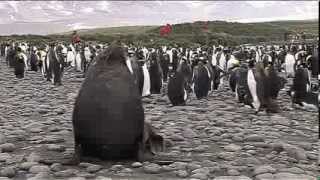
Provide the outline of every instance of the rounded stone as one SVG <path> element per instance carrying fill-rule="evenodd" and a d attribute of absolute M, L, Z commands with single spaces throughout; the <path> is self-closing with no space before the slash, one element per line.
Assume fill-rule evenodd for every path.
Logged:
<path fill-rule="evenodd" d="M 72 177 L 67 180 L 86 180 L 86 178 L 82 177 Z"/>
<path fill-rule="evenodd" d="M 3 168 L 0 172 L 1 177 L 2 176 L 11 178 L 15 176 L 16 172 L 14 168 L 12 167 L 7 167 Z"/>
<path fill-rule="evenodd" d="M 22 170 L 26 170 L 27 171 L 33 166 L 38 165 L 38 163 L 36 162 L 24 162 L 20 164 L 20 169 Z"/>
<path fill-rule="evenodd" d="M 93 173 L 98 171 L 103 168 L 101 167 L 103 166 L 97 165 L 92 165 L 86 168 L 88 169 L 86 169 L 89 173 Z"/>
<path fill-rule="evenodd" d="M 232 176 L 236 176 L 240 175 L 240 172 L 238 170 L 234 169 L 230 169 L 227 171 L 228 175 Z"/>
<path fill-rule="evenodd" d="M 176 170 L 176 175 L 181 178 L 186 178 L 188 176 L 188 172 L 184 170 L 178 170 L 177 172 Z"/>
<path fill-rule="evenodd" d="M 136 168 L 142 167 L 143 165 L 143 164 L 139 162 L 135 162 L 131 164 L 131 167 Z"/>
<path fill-rule="evenodd" d="M 149 164 L 143 167 L 144 172 L 148 173 L 149 174 L 155 174 L 160 173 L 161 169 L 161 168 L 162 167 L 157 164 L 152 163 L 150 164 Z"/>
<path fill-rule="evenodd" d="M 16 148 L 14 144 L 10 143 L 6 143 L 1 145 L 0 144 L 0 149 L 2 149 L 2 152 L 13 152 Z"/>
<path fill-rule="evenodd" d="M 63 169 L 63 168 L 62 164 L 58 163 L 55 163 L 51 165 L 50 168 L 51 170 L 55 172 L 62 171 Z"/>
<path fill-rule="evenodd" d="M 6 141 L 6 139 L 4 135 L 2 134 L 0 134 L 0 144 L 4 144 Z"/>
<path fill-rule="evenodd" d="M 32 166 L 29 170 L 30 173 L 32 173 L 36 174 L 42 172 L 49 172 L 50 170 L 51 169 L 47 166 L 43 165 L 34 165 L 36 166 Z"/>

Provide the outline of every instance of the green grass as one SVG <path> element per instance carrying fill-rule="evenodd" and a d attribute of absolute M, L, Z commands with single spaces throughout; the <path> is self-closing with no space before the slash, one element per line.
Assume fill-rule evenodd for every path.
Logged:
<path fill-rule="evenodd" d="M 169 44 L 175 44 L 190 45 L 198 43 L 201 44 L 212 44 L 235 45 L 250 43 L 268 42 L 275 41 L 284 41 L 284 33 L 293 33 L 300 32 L 302 29 L 306 34 L 308 38 L 314 38 L 318 37 L 319 27 L 318 20 L 305 20 L 301 21 L 280 21 L 256 23 L 243 23 L 220 21 L 210 21 L 208 24 L 208 31 L 206 34 L 202 28 L 204 22 L 199 22 L 176 24 L 173 25 L 173 30 L 169 37 L 160 37 L 159 33 L 160 29 L 160 26 L 132 26 L 112 27 L 77 30 L 83 40 L 88 41 L 93 41 L 108 42 L 119 39 L 127 43 L 135 43 L 150 46 Z M 70 41 L 72 31 L 63 33 L 51 35 L 45 37 L 37 36 L 15 36 L 14 39 L 23 39 L 35 41 L 43 39 L 47 39 L 47 41 L 58 40 L 63 40 Z"/>

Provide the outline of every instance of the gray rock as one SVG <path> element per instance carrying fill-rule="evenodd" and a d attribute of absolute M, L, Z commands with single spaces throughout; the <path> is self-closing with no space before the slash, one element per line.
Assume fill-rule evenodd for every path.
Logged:
<path fill-rule="evenodd" d="M 213 179 L 214 180 L 252 180 L 252 179 L 246 176 L 219 176 Z"/>
<path fill-rule="evenodd" d="M 10 178 L 6 177 L 0 177 L 0 180 L 12 180 Z"/>
<path fill-rule="evenodd" d="M 14 167 L 5 167 L 0 171 L 0 175 L 2 176 L 11 178 L 15 176 L 16 172 Z"/>
<path fill-rule="evenodd" d="M 205 179 L 207 179 L 209 175 L 210 171 L 207 167 L 203 168 L 202 168 L 194 170 L 192 172 L 193 175 L 191 175 L 192 178 Z"/>
<path fill-rule="evenodd" d="M 296 174 L 303 174 L 306 172 L 302 169 L 297 167 L 292 167 L 288 168 L 284 168 L 279 170 L 279 172 L 286 172 Z"/>
<path fill-rule="evenodd" d="M 177 170 L 185 170 L 188 165 L 188 163 L 184 162 L 175 162 L 169 165 L 169 166 Z"/>
<path fill-rule="evenodd" d="M 40 155 L 36 154 L 38 153 L 33 152 L 25 159 L 29 162 L 39 162 L 41 159 Z"/>
<path fill-rule="evenodd" d="M 193 149 L 194 152 L 199 152 L 200 153 L 205 151 L 210 147 L 207 145 L 200 145 Z"/>
<path fill-rule="evenodd" d="M 131 167 L 136 168 L 142 167 L 143 165 L 143 164 L 139 162 L 135 162 L 131 164 Z"/>
<path fill-rule="evenodd" d="M 166 172 L 170 172 L 176 170 L 176 169 L 170 166 L 164 165 L 161 167 L 162 171 Z"/>
<path fill-rule="evenodd" d="M 122 165 L 114 165 L 109 169 L 112 171 L 119 171 L 123 169 L 125 167 Z"/>
<path fill-rule="evenodd" d="M 287 152 L 290 157 L 294 158 L 299 161 L 300 160 L 308 160 L 307 157 L 305 150 L 301 148 L 291 145 L 285 145 L 284 148 L 286 152 Z"/>
<path fill-rule="evenodd" d="M 186 178 L 188 176 L 188 172 L 184 170 L 179 170 L 175 172 L 176 176 L 182 178 Z"/>
<path fill-rule="evenodd" d="M 6 141 L 6 139 L 4 135 L 0 133 L 0 144 L 4 144 Z"/>
<path fill-rule="evenodd" d="M 263 173 L 265 174 L 260 174 L 256 176 L 255 177 L 256 180 L 274 180 L 274 175 L 271 173 Z"/>
<path fill-rule="evenodd" d="M 12 158 L 10 154 L 6 153 L 0 153 L 0 162 L 6 162 L 7 160 Z"/>
<path fill-rule="evenodd" d="M 254 169 L 253 175 L 256 175 L 268 173 L 272 173 L 276 172 L 276 169 L 275 169 L 269 165 L 262 165 L 264 166 L 259 166 Z"/>
<path fill-rule="evenodd" d="M 68 180 L 86 180 L 86 178 L 82 177 L 70 177 L 72 178 L 68 178 Z"/>
<path fill-rule="evenodd" d="M 65 151 L 65 146 L 56 144 L 48 144 L 47 147 L 48 150 L 52 151 L 61 152 Z"/>
<path fill-rule="evenodd" d="M 183 135 L 185 138 L 193 138 L 197 137 L 197 133 L 195 133 L 192 129 L 188 128 L 186 128 L 185 130 L 184 128 Z"/>
<path fill-rule="evenodd" d="M 36 165 L 32 166 L 29 170 L 30 173 L 32 173 L 36 174 L 42 172 L 49 172 L 50 170 L 50 168 L 48 166 L 44 165 Z"/>
<path fill-rule="evenodd" d="M 191 164 L 190 162 L 187 166 L 187 169 L 191 171 L 198 169 L 202 168 L 200 167 L 202 166 L 193 162 Z"/>
<path fill-rule="evenodd" d="M 47 173 L 49 172 L 41 172 L 37 174 L 33 177 L 31 178 L 26 179 L 29 180 L 53 180 L 53 178 L 51 178 L 49 174 Z"/>
<path fill-rule="evenodd" d="M 182 136 L 177 134 L 173 134 L 170 138 L 171 140 L 176 141 L 183 141 L 186 139 Z"/>
<path fill-rule="evenodd" d="M 315 177 L 314 177 L 307 175 L 299 175 L 291 173 L 286 173 L 282 172 L 284 173 L 278 173 L 274 174 L 274 179 L 279 180 L 289 180 L 287 179 L 294 180 L 313 180 L 317 178 Z"/>
<path fill-rule="evenodd" d="M 241 146 L 233 144 L 231 144 L 226 146 L 223 148 L 227 151 L 231 151 L 234 152 L 239 151 L 243 148 Z"/>
<path fill-rule="evenodd" d="M 311 153 L 307 153 L 307 155 L 308 159 L 313 160 L 318 160 L 318 158 L 316 154 Z"/>
<path fill-rule="evenodd" d="M 79 171 L 75 169 L 67 169 L 65 170 L 56 172 L 53 174 L 57 177 L 65 177 L 63 178 L 67 177 L 70 177 L 76 175 Z"/>
<path fill-rule="evenodd" d="M 86 171 L 90 172 L 88 173 L 93 173 L 98 171 L 103 168 L 102 167 L 101 165 L 92 165 L 88 167 L 87 167 Z"/>
<path fill-rule="evenodd" d="M 128 173 L 132 173 L 133 171 L 133 170 L 129 168 L 125 168 L 121 170 L 120 173 L 126 173 L 124 174 Z"/>
<path fill-rule="evenodd" d="M 151 174 L 155 174 L 160 173 L 161 169 L 161 168 L 162 167 L 157 164 L 151 163 L 145 166 L 143 166 L 143 169 L 145 173 Z"/>
<path fill-rule="evenodd" d="M 254 142 L 264 142 L 264 137 L 259 135 L 253 134 L 248 136 L 245 138 L 245 141 Z"/>
<path fill-rule="evenodd" d="M 38 165 L 38 162 L 24 162 L 20 164 L 20 169 L 23 170 L 27 171 L 33 166 Z"/>
<path fill-rule="evenodd" d="M 243 142 L 244 140 L 244 138 L 239 136 L 233 136 L 232 139 L 233 141 L 238 142 Z"/>
<path fill-rule="evenodd" d="M 112 180 L 112 178 L 110 178 L 102 176 L 99 176 L 94 179 L 96 180 Z"/>
<path fill-rule="evenodd" d="M 189 177 L 198 179 L 202 180 L 206 179 L 209 177 L 205 174 L 199 173 L 195 173 L 197 174 L 193 174 L 193 175 Z"/>
<path fill-rule="evenodd" d="M 218 157 L 221 159 L 225 160 L 230 161 L 234 160 L 235 154 L 231 152 L 222 152 L 218 154 Z"/>
<path fill-rule="evenodd" d="M 94 164 L 83 162 L 82 162 L 78 164 L 80 165 L 78 166 L 86 168 Z"/>
<path fill-rule="evenodd" d="M 236 176 L 240 175 L 240 172 L 238 170 L 234 169 L 229 169 L 227 172 L 228 175 L 232 176 Z"/>
<path fill-rule="evenodd" d="M 62 164 L 58 163 L 55 163 L 50 166 L 51 171 L 58 172 L 58 171 L 62 171 L 63 169 L 63 168 Z"/>
<path fill-rule="evenodd" d="M 0 144 L 0 149 L 2 149 L 2 152 L 13 152 L 16 148 L 14 144 L 10 143 L 5 143 L 1 145 Z"/>

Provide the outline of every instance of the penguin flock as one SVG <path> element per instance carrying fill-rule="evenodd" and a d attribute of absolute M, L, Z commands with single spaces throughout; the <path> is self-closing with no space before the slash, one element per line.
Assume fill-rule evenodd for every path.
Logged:
<path fill-rule="evenodd" d="M 301 106 L 312 106 L 318 109 L 319 101 L 319 85 L 311 82 L 311 77 L 317 78 L 319 72 L 318 45 L 250 46 L 224 47 L 220 45 L 211 47 L 201 46 L 189 48 L 176 46 L 160 46 L 153 48 L 149 48 L 124 44 L 116 41 L 110 45 L 93 43 L 75 45 L 63 43 L 55 43 L 36 45 L 20 42 L 2 42 L 0 46 L 0 55 L 5 57 L 8 66 L 15 69 L 16 78 L 23 78 L 26 70 L 37 71 L 39 69 L 44 78 L 56 85 L 61 85 L 63 74 L 65 68 L 74 68 L 74 71 L 82 72 L 85 78 L 76 100 L 72 117 L 73 121 L 75 144 L 75 159 L 79 160 L 86 153 L 95 155 L 99 154 L 107 158 L 120 158 L 135 157 L 139 160 L 143 159 L 143 154 L 148 151 L 155 155 L 155 147 L 164 147 L 164 139 L 156 133 L 150 124 L 144 122 L 144 112 L 141 98 L 163 93 L 164 85 L 168 84 L 165 93 L 173 106 L 185 106 L 193 93 L 197 99 L 207 99 L 210 92 L 215 94 L 227 82 L 238 102 L 250 106 L 257 113 L 262 110 L 273 113 L 279 112 L 280 108 L 277 101 L 279 91 L 284 88 L 289 79 L 293 79 L 293 83 L 288 92 L 292 100 L 292 105 L 297 104 Z"/>
<path fill-rule="evenodd" d="M 263 107 L 277 106 L 274 103 L 278 93 L 283 87 L 288 78 L 301 79 L 307 82 L 294 81 L 289 94 L 293 98 L 292 103 L 301 105 L 304 104 L 304 95 L 300 99 L 297 86 L 301 83 L 309 87 L 303 94 L 314 93 L 318 89 L 316 84 L 311 84 L 310 80 L 310 76 L 314 77 L 318 76 L 319 67 L 318 50 L 318 45 L 294 44 L 287 44 L 285 45 L 243 45 L 236 47 L 224 47 L 220 45 L 211 47 L 205 46 L 186 47 L 172 46 L 160 46 L 156 48 L 130 45 L 124 45 L 127 54 L 126 61 L 132 72 L 139 87 L 139 91 L 142 97 L 163 93 L 164 83 L 167 83 L 166 93 L 170 101 L 173 106 L 185 105 L 192 92 L 199 99 L 207 98 L 209 93 L 215 91 L 225 83 L 229 81 L 230 88 L 235 94 L 236 99 L 241 103 L 251 106 L 257 112 Z M 0 50 L 1 56 L 5 57 L 8 66 L 15 69 L 14 72 L 17 78 L 23 78 L 26 70 L 37 71 L 39 70 L 44 78 L 56 85 L 62 85 L 63 72 L 65 68 L 72 68 L 78 72 L 82 72 L 84 76 L 95 59 L 103 50 L 107 49 L 108 44 L 104 44 L 94 43 L 70 44 L 63 42 L 33 44 L 33 43 L 8 41 L 0 43 Z M 317 102 L 312 102 L 308 101 L 310 103 L 317 106 Z M 272 111 L 278 111 L 273 108 L 266 108 Z M 300 73 L 302 70 L 309 73 Z M 266 85 L 270 84 L 274 86 Z"/>

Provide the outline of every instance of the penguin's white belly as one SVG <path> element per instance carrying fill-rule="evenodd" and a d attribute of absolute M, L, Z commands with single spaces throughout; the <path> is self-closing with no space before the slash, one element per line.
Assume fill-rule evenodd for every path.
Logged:
<path fill-rule="evenodd" d="M 79 53 L 77 53 L 76 57 L 76 61 L 75 66 L 76 64 L 76 69 L 77 71 L 81 71 L 81 58 Z"/>
<path fill-rule="evenodd" d="M 260 107 L 260 103 L 261 104 L 257 95 L 257 84 L 253 73 L 251 69 L 248 72 L 247 78 L 248 80 L 248 85 L 251 95 L 253 99 L 253 105 L 256 111 L 258 111 Z"/>
<path fill-rule="evenodd" d="M 144 79 L 143 87 L 142 96 L 146 96 L 150 95 L 150 76 L 148 71 L 147 68 L 146 64 L 145 63 L 142 67 L 143 71 Z"/>
<path fill-rule="evenodd" d="M 72 64 L 70 65 L 73 67 L 75 67 L 75 63 L 74 60 L 75 62 L 75 57 L 73 52 L 69 51 L 67 54 L 67 62 Z"/>
<path fill-rule="evenodd" d="M 287 74 L 294 75 L 294 67 L 295 61 L 293 56 L 291 55 L 292 56 L 286 57 L 285 62 L 285 70 Z"/>

